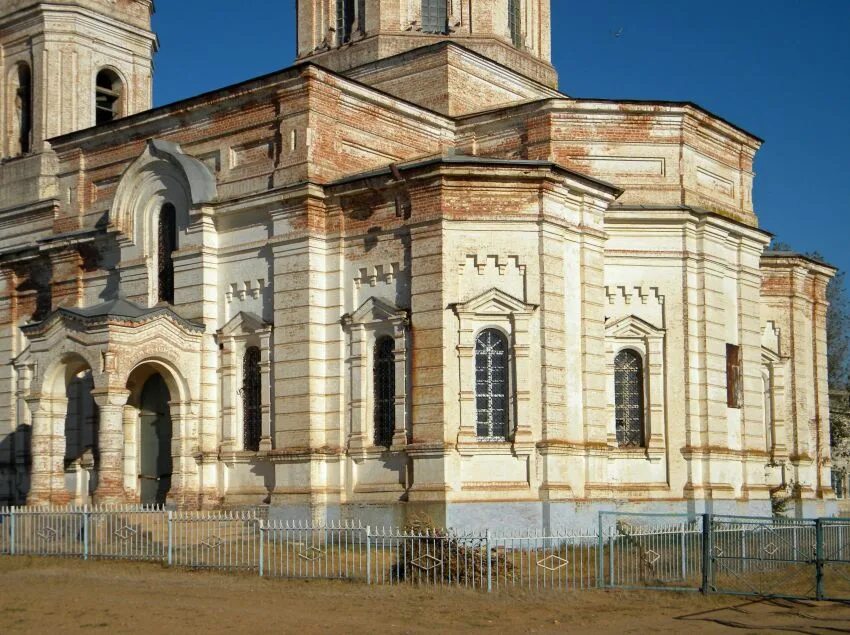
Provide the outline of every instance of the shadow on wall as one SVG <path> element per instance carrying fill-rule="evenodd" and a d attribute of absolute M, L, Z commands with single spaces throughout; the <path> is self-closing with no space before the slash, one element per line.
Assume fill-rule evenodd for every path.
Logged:
<path fill-rule="evenodd" d="M 30 488 L 31 448 L 31 425 L 19 425 L 16 429 L 0 439 L 0 506 L 9 505 L 24 505 Z"/>

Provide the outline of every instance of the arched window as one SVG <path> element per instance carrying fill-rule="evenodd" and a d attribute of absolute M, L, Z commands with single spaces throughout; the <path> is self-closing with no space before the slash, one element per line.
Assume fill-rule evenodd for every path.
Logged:
<path fill-rule="evenodd" d="M 346 43 L 350 41 L 352 35 L 353 27 L 355 20 L 355 0 L 337 0 L 336 4 L 337 10 L 336 16 L 337 20 L 337 32 L 338 44 Z"/>
<path fill-rule="evenodd" d="M 641 356 L 633 350 L 626 349 L 619 352 L 615 359 L 615 404 L 616 436 L 619 447 L 644 447 L 644 401 L 643 378 L 643 364 Z"/>
<path fill-rule="evenodd" d="M 448 32 L 448 21 L 447 0 L 422 0 L 421 5 L 421 31 L 427 33 L 440 34 L 444 34 Z"/>
<path fill-rule="evenodd" d="M 243 382 L 242 387 L 243 411 L 243 432 L 244 450 L 258 451 L 261 435 L 261 383 L 260 352 L 259 348 L 253 346 L 247 348 L 243 360 Z"/>
<path fill-rule="evenodd" d="M 16 156 L 28 153 L 31 149 L 32 117 L 32 76 L 28 64 L 20 63 L 12 73 L 10 92 L 13 101 L 11 109 L 11 140 L 10 155 Z"/>
<path fill-rule="evenodd" d="M 481 332 L 476 339 L 475 352 L 475 371 L 477 426 L 477 436 L 482 439 L 503 440 L 508 436 L 508 345 L 506 337 L 497 329 L 488 329 Z"/>
<path fill-rule="evenodd" d="M 158 301 L 174 304 L 174 272 L 173 253 L 177 248 L 176 211 L 172 204 L 166 203 L 160 210 L 158 222 L 158 245 L 157 249 L 158 269 Z"/>
<path fill-rule="evenodd" d="M 521 0 L 507 0 L 508 4 L 508 23 L 511 39 L 514 45 L 518 47 L 522 45 L 521 20 Z"/>
<path fill-rule="evenodd" d="M 395 361 L 394 356 L 395 342 L 391 336 L 382 337 L 376 342 L 373 369 L 374 397 L 374 433 L 375 445 L 388 447 L 392 444 L 392 440 L 395 430 Z"/>
<path fill-rule="evenodd" d="M 123 86 L 119 77 L 114 71 L 107 69 L 102 69 L 98 74 L 96 78 L 95 106 L 96 116 L 96 124 L 98 125 L 109 122 L 122 115 L 121 111 Z"/>

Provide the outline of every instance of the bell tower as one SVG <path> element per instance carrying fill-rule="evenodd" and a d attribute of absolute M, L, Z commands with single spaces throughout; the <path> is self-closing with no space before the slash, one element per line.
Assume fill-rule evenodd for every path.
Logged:
<path fill-rule="evenodd" d="M 152 61 L 158 42 L 151 29 L 153 0 L 3 0 L 0 12 L 0 159 L 40 152 L 48 138 L 97 125 L 113 119 L 149 109 L 152 102 Z"/>
<path fill-rule="evenodd" d="M 454 41 L 528 78 L 552 88 L 557 88 L 557 74 L 551 63 L 551 27 L 550 0 L 297 0 L 298 14 L 298 60 L 313 60 L 338 72 L 343 72 L 417 48 L 444 41 Z"/>

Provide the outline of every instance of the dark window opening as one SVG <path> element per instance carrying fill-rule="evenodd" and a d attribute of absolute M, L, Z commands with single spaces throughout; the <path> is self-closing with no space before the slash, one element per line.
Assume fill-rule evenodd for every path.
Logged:
<path fill-rule="evenodd" d="M 730 408 L 741 408 L 743 399 L 742 382 L 742 372 L 741 351 L 740 346 L 732 344 L 726 344 L 726 351 L 727 398 L 727 406 Z"/>
<path fill-rule="evenodd" d="M 521 22 L 521 4 L 520 0 L 508 0 L 508 23 L 511 39 L 514 46 L 520 47 L 522 43 Z"/>
<path fill-rule="evenodd" d="M 495 440 L 506 440 L 508 433 L 508 345 L 506 337 L 497 329 L 488 329 L 481 332 L 476 340 L 475 353 L 475 391 L 477 418 L 477 436 L 482 439 Z"/>
<path fill-rule="evenodd" d="M 617 354 L 615 361 L 615 411 L 616 433 L 617 442 L 620 447 L 631 448 L 645 447 L 644 422 L 644 407 L 643 366 L 641 356 L 635 351 L 627 349 Z"/>
<path fill-rule="evenodd" d="M 172 204 L 168 203 L 161 208 L 158 221 L 158 301 L 174 304 L 174 272 L 173 253 L 177 248 L 176 211 Z"/>
<path fill-rule="evenodd" d="M 12 154 L 27 154 L 31 149 L 32 117 L 32 79 L 30 68 L 25 64 L 19 64 L 17 68 L 17 86 L 14 92 L 14 116 L 16 151 Z"/>
<path fill-rule="evenodd" d="M 99 72 L 96 79 L 96 98 L 95 102 L 96 118 L 96 124 L 98 125 L 109 122 L 122 115 L 121 110 L 122 86 L 121 81 L 117 74 L 110 70 L 104 69 Z"/>
<path fill-rule="evenodd" d="M 376 342 L 373 369 L 374 395 L 374 437 L 376 446 L 390 447 L 395 430 L 395 391 L 396 387 L 395 376 L 394 340 L 390 337 L 382 337 Z"/>
<path fill-rule="evenodd" d="M 261 383 L 260 352 L 257 347 L 248 347 L 245 353 L 243 363 L 243 383 L 242 388 L 243 410 L 243 435 L 244 449 L 250 451 L 258 451 L 260 446 L 262 413 L 261 404 Z"/>
<path fill-rule="evenodd" d="M 448 21 L 447 0 L 422 0 L 421 7 L 421 30 L 426 33 L 441 34 L 446 34 L 448 31 Z"/>
<path fill-rule="evenodd" d="M 338 44 L 346 43 L 350 41 L 352 35 L 353 27 L 355 20 L 355 0 L 337 0 L 337 30 Z"/>

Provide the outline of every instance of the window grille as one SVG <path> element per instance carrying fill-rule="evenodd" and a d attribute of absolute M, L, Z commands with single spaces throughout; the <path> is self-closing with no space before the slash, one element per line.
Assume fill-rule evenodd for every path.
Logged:
<path fill-rule="evenodd" d="M 392 337 L 382 337 L 376 342 L 375 349 L 373 372 L 374 394 L 374 431 L 375 445 L 387 447 L 391 446 L 395 428 L 395 374 L 394 341 Z"/>
<path fill-rule="evenodd" d="M 243 410 L 243 435 L 244 449 L 250 451 L 258 451 L 261 437 L 261 385 L 260 352 L 259 348 L 251 346 L 246 349 L 243 362 L 243 384 L 242 388 Z"/>
<path fill-rule="evenodd" d="M 96 122 L 98 125 L 109 122 L 120 116 L 120 109 L 122 93 L 122 88 L 120 78 L 113 72 L 105 68 L 99 72 L 96 78 L 96 91 L 95 100 Z"/>
<path fill-rule="evenodd" d="M 506 338 L 499 330 L 488 329 L 481 332 L 476 340 L 475 355 L 477 434 L 479 438 L 491 440 L 503 440 L 507 438 L 508 430 L 508 347 Z"/>
<path fill-rule="evenodd" d="M 616 437 L 619 446 L 628 448 L 637 447 L 644 447 L 645 440 L 644 429 L 644 409 L 643 366 L 641 357 L 637 352 L 627 349 L 618 353 L 615 359 L 615 405 Z"/>
<path fill-rule="evenodd" d="M 338 44 L 346 43 L 350 41 L 352 34 L 353 25 L 355 20 L 355 0 L 337 0 L 336 5 L 337 9 L 336 19 L 337 17 L 337 30 Z"/>
<path fill-rule="evenodd" d="M 508 0 L 508 23 L 511 39 L 514 46 L 520 47 L 522 43 L 521 22 L 521 0 Z"/>
<path fill-rule="evenodd" d="M 158 228 L 158 300 L 172 305 L 174 301 L 174 275 L 173 252 L 177 249 L 176 211 L 173 205 L 167 203 L 160 209 Z"/>
<path fill-rule="evenodd" d="M 726 351 L 727 392 L 727 406 L 730 408 L 740 408 L 743 400 L 742 385 L 741 351 L 740 346 L 732 344 L 726 344 Z"/>
<path fill-rule="evenodd" d="M 426 33 L 443 34 L 448 33 L 448 21 L 447 0 L 422 0 L 421 7 L 421 30 Z"/>

